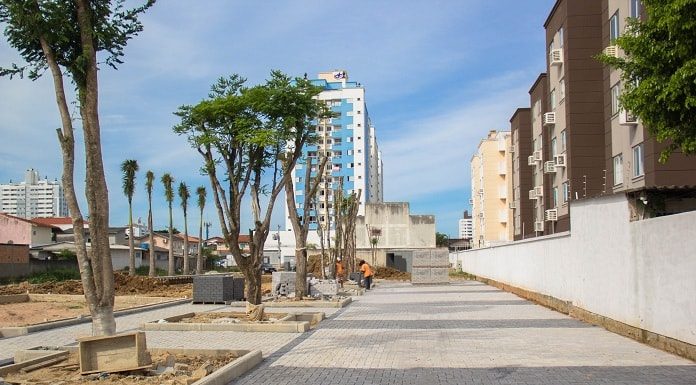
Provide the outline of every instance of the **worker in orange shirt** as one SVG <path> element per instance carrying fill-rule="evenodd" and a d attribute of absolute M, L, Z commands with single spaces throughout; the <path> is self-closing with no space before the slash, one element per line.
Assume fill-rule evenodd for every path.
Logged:
<path fill-rule="evenodd" d="M 340 285 L 341 288 L 343 288 L 343 283 L 345 279 L 345 270 L 341 259 L 340 257 L 336 259 L 335 275 L 336 279 Z"/>
<path fill-rule="evenodd" d="M 363 274 L 363 279 L 366 290 L 370 290 L 372 282 L 372 279 L 374 274 L 370 266 L 363 260 L 362 259 L 359 263 L 360 270 Z"/>

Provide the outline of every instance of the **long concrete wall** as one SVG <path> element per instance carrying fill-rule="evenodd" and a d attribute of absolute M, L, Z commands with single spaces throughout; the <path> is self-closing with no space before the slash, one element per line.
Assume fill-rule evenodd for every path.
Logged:
<path fill-rule="evenodd" d="M 517 242 L 506 245 L 463 252 L 459 257 L 464 271 L 518 288 L 568 301 L 574 306 L 631 326 L 694 345 L 696 339 L 696 211 L 633 222 L 629 222 L 629 205 L 623 195 L 614 195 L 595 199 L 573 202 L 571 209 L 572 232 Z"/>

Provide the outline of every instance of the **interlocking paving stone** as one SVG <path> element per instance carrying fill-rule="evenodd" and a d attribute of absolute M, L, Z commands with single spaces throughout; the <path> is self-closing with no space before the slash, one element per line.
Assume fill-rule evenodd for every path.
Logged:
<path fill-rule="evenodd" d="M 147 346 L 206 348 L 262 349 L 265 359 L 262 364 L 235 382 L 239 384 L 347 384 L 464 384 L 479 385 L 500 384 L 545 385 L 666 384 L 696 384 L 696 364 L 574 319 L 480 283 L 464 281 L 444 286 L 414 286 L 404 283 L 379 282 L 376 289 L 358 297 L 347 307 L 339 309 L 302 309 L 302 311 L 324 311 L 328 317 L 315 329 L 304 334 L 282 333 L 203 332 L 147 332 Z M 0 340 L 0 359 L 10 357 L 13 351 L 40 345 L 61 345 L 75 343 L 75 337 L 90 334 L 90 323 Z M 117 318 L 118 332 L 136 329 L 142 323 L 184 313 L 221 310 L 226 306 L 186 304 Z M 296 308 L 273 308 L 273 312 L 300 311 Z"/>

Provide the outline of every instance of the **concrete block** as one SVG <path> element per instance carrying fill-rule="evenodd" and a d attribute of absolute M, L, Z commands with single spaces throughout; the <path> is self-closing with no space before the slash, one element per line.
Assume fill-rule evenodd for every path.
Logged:
<path fill-rule="evenodd" d="M 414 250 L 412 253 L 412 268 L 421 267 L 427 267 L 431 266 L 431 250 Z"/>
<path fill-rule="evenodd" d="M 310 287 L 310 296 L 324 295 L 329 296 L 334 296 L 338 294 L 339 285 L 336 281 L 330 280 L 323 281 L 315 281 Z"/>
<path fill-rule="evenodd" d="M 430 283 L 436 284 L 449 283 L 449 270 L 447 267 L 441 268 L 443 267 L 432 267 L 430 270 Z"/>
<path fill-rule="evenodd" d="M 146 348 L 145 332 L 135 332 L 111 336 L 89 337 L 78 339 L 79 345 L 79 356 L 80 370 L 81 374 L 86 374 L 104 372 L 115 372 L 133 370 L 148 368 L 151 364 L 151 360 Z"/>
<path fill-rule="evenodd" d="M 197 275 L 193 277 L 193 303 L 222 303 L 237 300 L 241 300 L 244 296 L 244 282 L 243 278 L 226 275 Z"/>
<path fill-rule="evenodd" d="M 416 267 L 414 266 L 411 272 L 411 283 L 430 283 L 430 267 Z"/>
<path fill-rule="evenodd" d="M 447 249 L 436 249 L 431 250 L 430 267 L 449 267 L 449 254 Z"/>

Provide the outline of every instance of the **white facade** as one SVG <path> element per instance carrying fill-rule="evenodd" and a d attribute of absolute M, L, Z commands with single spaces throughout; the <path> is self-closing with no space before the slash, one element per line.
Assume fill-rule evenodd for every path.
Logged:
<path fill-rule="evenodd" d="M 342 178 L 344 196 L 360 191 L 360 203 L 358 215 L 364 215 L 366 203 L 378 203 L 383 201 L 382 156 L 378 147 L 375 128 L 370 121 L 365 102 L 365 89 L 358 83 L 349 81 L 345 71 L 320 72 L 317 79 L 312 80 L 313 84 L 324 89 L 318 96 L 337 116 L 319 120 L 315 127 L 317 142 L 305 146 L 302 158 L 293 170 L 295 197 L 298 210 L 301 214 L 305 203 L 311 205 L 310 219 L 310 229 L 315 230 L 319 225 L 333 220 L 333 190 L 337 188 Z M 324 152 L 331 154 L 325 170 L 316 170 L 316 166 L 312 166 L 311 177 L 324 176 L 325 182 L 320 184 L 315 202 L 305 202 L 304 189 L 305 185 L 306 159 L 316 159 Z M 288 208 L 285 207 L 286 229 L 292 229 Z"/>
<path fill-rule="evenodd" d="M 470 217 L 466 218 L 466 217 L 459 220 L 459 228 L 458 239 L 473 239 L 473 219 Z"/>
<path fill-rule="evenodd" d="M 4 184 L 0 185 L 0 211 L 23 218 L 52 217 L 63 217 L 68 216 L 68 209 L 61 183 L 56 180 L 40 179 L 39 172 L 33 169 L 28 169 L 25 174 L 24 182 Z"/>
<path fill-rule="evenodd" d="M 149 230 L 147 226 L 147 224 L 143 223 L 142 217 L 138 217 L 137 219 L 138 220 L 133 223 L 133 232 L 135 237 L 141 237 L 146 235 L 149 234 Z M 127 223 L 124 225 L 125 229 L 126 235 L 130 236 L 130 229 Z"/>

